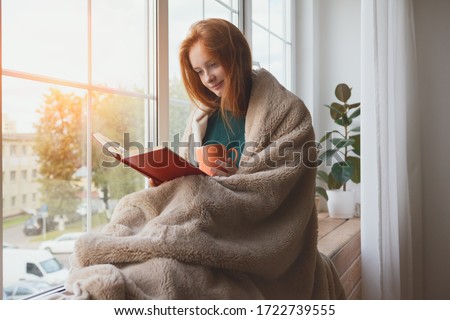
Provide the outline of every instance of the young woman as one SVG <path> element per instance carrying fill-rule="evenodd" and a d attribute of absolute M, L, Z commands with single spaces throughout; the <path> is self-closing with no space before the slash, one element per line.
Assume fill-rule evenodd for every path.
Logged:
<path fill-rule="evenodd" d="M 215 142 L 240 149 L 237 166 L 222 164 L 225 171 L 217 171 L 217 176 L 192 175 L 165 182 L 156 188 L 150 188 L 128 195 L 120 200 L 110 221 L 100 233 L 83 236 L 77 242 L 70 275 L 65 287 L 79 299 L 336 299 L 345 297 L 342 285 L 331 261 L 317 251 L 317 216 L 315 207 L 316 151 L 310 114 L 301 100 L 282 86 L 270 73 L 263 69 L 252 71 L 250 49 L 242 33 L 231 23 L 217 18 L 196 22 L 181 45 L 180 58 L 183 80 L 190 97 L 197 107 L 190 116 L 183 141 L 188 142 L 189 147 L 182 155 L 191 159 L 193 147 Z"/>
<path fill-rule="evenodd" d="M 192 26 L 188 35 L 181 44 L 179 57 L 183 82 L 190 98 L 199 108 L 203 110 L 208 118 L 201 143 L 203 145 L 217 143 L 227 146 L 227 150 L 233 148 L 238 151 L 237 159 L 230 159 L 229 163 L 219 163 L 223 169 L 211 169 L 218 175 L 228 176 L 236 172 L 245 142 L 245 118 L 251 93 L 253 73 L 252 68 L 252 57 L 250 48 L 244 36 L 238 28 L 228 21 L 219 19 L 209 19 L 197 22 Z"/>

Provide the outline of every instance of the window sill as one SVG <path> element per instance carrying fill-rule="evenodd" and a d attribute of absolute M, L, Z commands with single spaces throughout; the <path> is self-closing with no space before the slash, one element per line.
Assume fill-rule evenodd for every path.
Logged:
<path fill-rule="evenodd" d="M 318 248 L 320 252 L 326 255 L 331 259 L 342 282 L 346 293 L 347 299 L 361 299 L 361 256 L 360 219 L 355 217 L 347 220 L 330 218 L 326 212 L 318 214 L 319 225 L 318 232 Z"/>
<path fill-rule="evenodd" d="M 322 212 L 318 214 L 319 227 L 318 230 L 318 248 L 320 252 L 326 255 L 331 259 L 342 282 L 346 293 L 347 299 L 361 299 L 361 255 L 360 232 L 360 219 L 356 217 L 348 220 L 336 219 L 330 218 L 326 212 Z M 49 299 L 54 293 L 64 294 L 65 290 L 62 285 L 47 292 L 35 295 L 27 299 Z"/>

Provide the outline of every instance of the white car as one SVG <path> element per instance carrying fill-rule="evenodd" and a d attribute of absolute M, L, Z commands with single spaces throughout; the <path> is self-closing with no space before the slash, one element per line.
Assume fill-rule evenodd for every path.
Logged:
<path fill-rule="evenodd" d="M 13 300 L 22 299 L 35 294 L 48 290 L 53 287 L 51 285 L 45 282 L 37 281 L 18 281 L 4 289 L 4 300 Z"/>
<path fill-rule="evenodd" d="M 72 253 L 74 250 L 75 241 L 82 235 L 85 234 L 82 232 L 78 232 L 74 233 L 67 233 L 62 235 L 58 237 L 53 240 L 45 241 L 40 244 L 39 249 L 47 250 L 52 253 Z"/>
<path fill-rule="evenodd" d="M 3 243 L 3 249 L 8 248 L 12 249 L 16 249 L 19 247 L 10 243 L 4 242 Z"/>

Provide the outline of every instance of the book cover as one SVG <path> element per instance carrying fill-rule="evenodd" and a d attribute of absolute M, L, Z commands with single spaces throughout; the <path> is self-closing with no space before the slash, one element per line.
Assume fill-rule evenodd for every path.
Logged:
<path fill-rule="evenodd" d="M 146 150 L 134 152 L 128 151 L 119 145 L 98 132 L 93 134 L 94 139 L 102 146 L 103 150 L 107 152 L 112 156 L 126 165 L 134 169 L 147 177 L 152 179 L 156 185 L 158 185 L 163 182 L 175 179 L 179 177 L 190 175 L 208 175 L 197 167 L 193 165 L 173 151 L 166 147 L 156 147 L 150 150 Z"/>

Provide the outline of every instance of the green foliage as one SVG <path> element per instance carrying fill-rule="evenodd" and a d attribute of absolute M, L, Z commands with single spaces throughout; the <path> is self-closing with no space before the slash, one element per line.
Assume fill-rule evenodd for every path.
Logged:
<path fill-rule="evenodd" d="M 338 84 L 335 90 L 335 96 L 341 102 L 334 102 L 330 105 L 325 105 L 330 111 L 330 116 L 338 126 L 342 127 L 341 130 L 335 130 L 328 132 L 321 138 L 320 142 L 324 149 L 319 156 L 319 164 L 324 164 L 331 167 L 330 173 L 323 170 L 318 170 L 317 175 L 318 180 L 324 182 L 329 189 L 341 189 L 346 190 L 346 183 L 351 180 L 355 183 L 360 183 L 360 127 L 350 128 L 353 123 L 360 115 L 360 103 L 349 104 L 347 103 L 351 96 L 351 89 L 345 84 Z M 325 189 L 321 187 L 317 187 L 315 192 L 328 200 Z"/>
<path fill-rule="evenodd" d="M 36 139 L 34 147 L 39 159 L 39 168 L 41 188 L 41 192 L 43 196 L 43 200 L 48 206 L 50 216 L 58 214 L 67 214 L 70 218 L 70 215 L 75 214 L 79 199 L 77 196 L 79 189 L 74 182 L 73 175 L 82 163 L 81 127 L 82 101 L 81 97 L 72 94 L 64 94 L 57 89 L 52 88 L 49 93 L 44 96 L 44 103 L 38 111 L 40 115 L 40 120 L 36 126 Z"/>
<path fill-rule="evenodd" d="M 37 110 L 41 117 L 36 126 L 35 152 L 38 156 L 42 201 L 47 204 L 50 217 L 59 214 L 65 214 L 69 219 L 77 216 L 77 207 L 81 204 L 83 185 L 74 175 L 77 170 L 86 165 L 87 113 L 83 108 L 86 97 L 78 96 L 72 93 L 66 94 L 52 87 L 44 97 L 44 104 Z M 116 95 L 109 95 L 94 92 L 92 96 L 92 107 L 91 114 L 93 126 L 93 131 L 99 131 L 124 145 L 124 133 L 129 134 L 130 141 L 138 141 L 144 144 L 144 117 L 145 105 L 142 99 L 132 98 Z M 143 188 L 144 180 L 140 174 L 129 168 L 120 165 L 115 168 L 108 168 L 102 167 L 102 160 L 112 161 L 103 154 L 101 148 L 94 141 L 92 147 L 93 181 L 99 187 L 107 185 L 110 193 L 108 197 L 118 199 L 125 195 Z"/>
<path fill-rule="evenodd" d="M 64 93 L 52 87 L 44 97 L 44 103 L 39 108 L 40 119 L 36 125 L 36 132 L 35 151 L 38 155 L 42 200 L 48 207 L 50 217 L 59 214 L 64 214 L 70 218 L 78 215 L 76 211 L 82 200 L 83 183 L 73 176 L 76 171 L 87 164 L 86 147 L 87 135 L 87 121 L 86 96 L 81 96 L 71 93 Z M 90 114 L 92 126 L 92 133 L 98 131 L 125 147 L 125 133 L 131 143 L 140 143 L 144 148 L 145 138 L 146 108 L 149 108 L 143 99 L 95 92 L 91 96 L 92 106 Z M 125 195 L 141 189 L 144 185 L 144 177 L 137 172 L 117 162 L 114 168 L 105 167 L 104 162 L 114 161 L 110 156 L 103 154 L 102 149 L 93 140 L 92 147 L 92 175 L 94 184 L 99 188 L 107 188 L 109 199 L 119 199 Z M 172 78 L 170 84 L 171 101 L 169 113 L 171 121 L 170 130 L 171 136 L 184 131 L 186 120 L 190 111 L 190 103 L 181 80 L 177 78 Z"/>

